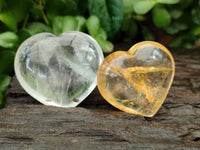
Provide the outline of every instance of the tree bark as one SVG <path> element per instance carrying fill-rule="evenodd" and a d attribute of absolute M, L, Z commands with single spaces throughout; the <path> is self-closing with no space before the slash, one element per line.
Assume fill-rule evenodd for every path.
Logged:
<path fill-rule="evenodd" d="M 123 112 L 113 107 L 102 98 L 97 89 L 94 90 L 91 95 L 76 108 L 60 108 L 49 106 L 44 106 L 28 95 L 21 87 L 14 76 L 6 94 L 7 104 L 5 108 L 0 110 L 0 149 L 5 150 L 14 150 L 30 149 L 39 150 L 43 149 L 52 150 L 56 149 L 63 150 L 81 150 L 79 149 L 88 150 L 112 150 L 135 150 L 139 149 L 148 150 L 154 149 L 193 150 L 200 150 L 200 50 L 187 50 L 177 49 L 172 51 L 176 65 L 176 70 L 174 82 L 164 103 L 157 114 L 152 118 L 137 116 Z M 116 49 L 128 49 L 128 45 L 117 45 Z"/>

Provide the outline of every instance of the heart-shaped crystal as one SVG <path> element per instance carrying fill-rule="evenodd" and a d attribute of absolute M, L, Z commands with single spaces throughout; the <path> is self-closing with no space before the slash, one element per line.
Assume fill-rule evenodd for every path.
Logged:
<path fill-rule="evenodd" d="M 75 31 L 70 31 L 72 32 L 67 32 L 60 35 L 56 36 L 50 33 L 41 33 L 33 36 L 28 39 L 22 43 L 17 52 L 15 59 L 15 70 L 17 78 L 21 85 L 25 90 L 28 93 L 33 97 L 42 103 L 46 105 L 51 105 L 61 107 L 75 107 L 89 95 L 93 90 L 96 86 L 97 83 L 96 78 L 98 69 L 100 65 L 103 60 L 103 54 L 101 49 L 97 42 L 90 36 L 84 33 L 79 32 Z"/>
<path fill-rule="evenodd" d="M 109 55 L 103 62 L 100 67 L 98 73 L 97 77 L 98 87 L 101 94 L 108 102 L 119 109 L 127 112 L 144 116 L 151 117 L 158 111 L 165 99 L 171 86 L 173 79 L 175 70 L 175 66 L 173 58 L 169 51 L 162 45 L 158 43 L 149 41 L 144 41 L 146 42 L 141 42 L 133 46 L 128 52 L 122 51 L 118 51 Z"/>

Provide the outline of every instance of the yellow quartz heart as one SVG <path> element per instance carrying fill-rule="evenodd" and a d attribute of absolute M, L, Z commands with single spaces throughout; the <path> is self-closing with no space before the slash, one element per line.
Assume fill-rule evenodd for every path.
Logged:
<path fill-rule="evenodd" d="M 112 105 L 125 112 L 131 113 L 148 117 L 154 116 L 159 109 L 163 103 L 167 95 L 172 83 L 174 77 L 175 69 L 175 65 L 174 60 L 170 52 L 162 45 L 156 42 L 149 41 L 145 41 L 136 44 L 127 51 L 118 51 L 111 54 L 106 58 L 105 58 L 98 71 L 97 80 L 98 84 L 98 88 L 102 96 Z"/>

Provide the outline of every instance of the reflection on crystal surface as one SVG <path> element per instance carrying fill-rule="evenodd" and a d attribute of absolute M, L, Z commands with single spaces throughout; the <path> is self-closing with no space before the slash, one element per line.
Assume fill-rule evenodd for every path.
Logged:
<path fill-rule="evenodd" d="M 120 51 L 113 53 L 106 58 L 103 62 L 99 69 L 98 74 L 98 87 L 100 92 L 105 99 L 114 106 L 124 111 L 145 116 L 153 116 L 158 110 L 161 106 L 166 97 L 172 82 L 174 75 L 174 62 L 173 58 L 170 53 L 165 47 L 160 44 L 153 42 L 147 41 L 149 42 L 142 42 L 131 48 L 128 52 Z"/>
<path fill-rule="evenodd" d="M 28 39 L 20 46 L 16 55 L 15 62 L 15 69 L 16 75 L 19 81 L 23 87 L 28 93 L 41 102 L 47 105 L 51 105 L 63 107 L 73 107 L 77 105 L 84 99 L 89 95 L 96 85 L 96 76 L 99 66 L 103 59 L 103 54 L 101 49 L 95 40 L 91 37 L 86 34 L 80 32 L 72 31 L 61 34 L 62 35 L 56 36 L 49 33 L 42 33 L 34 36 Z"/>

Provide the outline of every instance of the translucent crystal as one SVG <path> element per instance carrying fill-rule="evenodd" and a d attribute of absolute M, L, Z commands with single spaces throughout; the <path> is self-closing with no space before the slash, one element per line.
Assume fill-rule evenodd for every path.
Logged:
<path fill-rule="evenodd" d="M 41 33 L 31 37 L 22 43 L 17 52 L 15 59 L 15 70 L 17 78 L 20 83 L 25 90 L 33 97 L 42 103 L 46 105 L 50 105 L 62 107 L 75 107 L 89 95 L 97 85 L 96 77 L 99 66 L 103 59 L 103 54 L 101 49 L 97 42 L 93 38 L 86 34 L 80 32 L 74 31 L 70 31 L 62 34 L 58 36 L 48 33 Z"/>
<path fill-rule="evenodd" d="M 99 90 L 102 95 L 109 103 L 118 108 L 124 111 L 131 113 L 150 117 L 154 115 L 159 109 L 164 101 L 166 97 L 173 80 L 175 68 L 175 66 L 173 58 L 169 51 L 163 46 L 161 44 L 154 42 L 147 41 L 145 42 L 141 42 L 132 47 L 128 52 L 122 51 L 118 51 L 108 56 L 103 62 L 99 69 L 97 78 L 98 82 L 98 86 Z"/>

